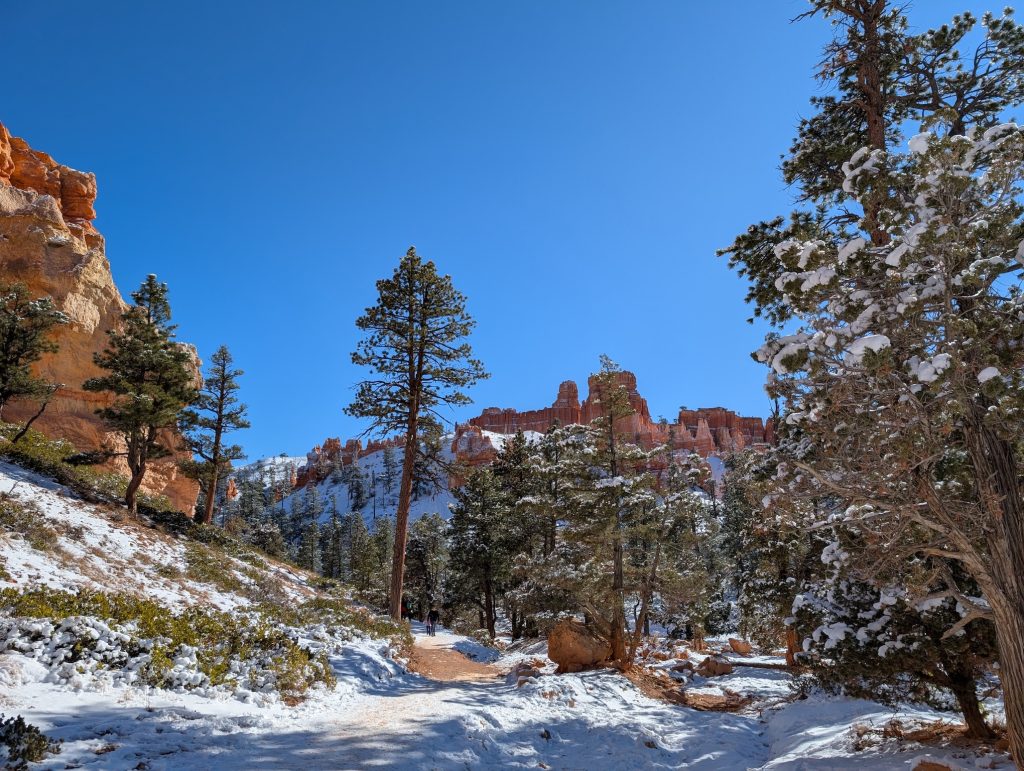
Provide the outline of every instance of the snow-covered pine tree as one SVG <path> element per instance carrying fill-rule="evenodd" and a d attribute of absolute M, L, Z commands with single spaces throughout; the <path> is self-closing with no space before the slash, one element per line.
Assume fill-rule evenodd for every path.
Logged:
<path fill-rule="evenodd" d="M 297 547 L 295 561 L 301 567 L 313 572 L 321 572 L 320 529 L 317 521 L 312 521 L 305 526 L 301 533 Z"/>
<path fill-rule="evenodd" d="M 623 669 L 630 666 L 625 615 L 627 546 L 635 528 L 641 527 L 643 513 L 654 503 L 654 477 L 646 471 L 649 455 L 620 436 L 615 422 L 632 414 L 633 410 L 619 378 L 620 369 L 609 357 L 601 356 L 601 368 L 594 380 L 593 395 L 600 407 L 601 416 L 583 429 L 583 456 L 570 459 L 577 471 L 571 478 L 567 507 L 562 517 L 566 522 L 563 537 L 587 557 L 578 567 L 580 602 L 599 630 L 609 640 L 612 660 Z"/>
<path fill-rule="evenodd" d="M 886 586 L 909 560 L 931 558 L 957 561 L 983 594 L 974 598 L 954 580 L 941 590 L 964 611 L 945 633 L 952 636 L 979 618 L 995 621 L 1011 748 L 1015 756 L 1024 756 L 1024 651 L 1024 494 L 1021 489 L 1020 446 L 1022 427 L 1020 245 L 1024 237 L 1021 206 L 1022 136 L 1015 124 L 998 124 L 1003 111 L 1024 99 L 1024 31 L 1009 17 L 983 16 L 984 40 L 971 52 L 964 41 L 977 20 L 965 13 L 941 29 L 910 36 L 902 11 L 881 0 L 814 0 L 814 10 L 836 21 L 837 37 L 826 52 L 824 74 L 838 83 L 835 95 L 818 104 L 820 115 L 802 126 L 784 167 L 811 206 L 789 218 L 755 225 L 730 247 L 731 263 L 751 279 L 756 312 L 795 331 L 770 338 L 758 356 L 774 370 L 773 392 L 786 400 L 782 448 L 794 494 L 843 501 L 835 520 L 862 530 L 866 547 L 855 563 L 861 578 L 874 585 Z M 904 122 L 919 119 L 921 131 L 904 151 Z M 928 576 L 907 590 L 927 597 L 936 577 Z"/>
<path fill-rule="evenodd" d="M 452 515 L 449 521 L 449 578 L 445 604 L 459 609 L 470 608 L 477 612 L 485 629 L 492 638 L 496 635 L 496 625 L 500 600 L 510 567 L 510 556 L 506 548 L 506 530 L 509 510 L 490 468 L 480 467 L 471 471 L 463 485 L 453 491 Z"/>
<path fill-rule="evenodd" d="M 443 599 L 448 561 L 447 524 L 439 514 L 434 513 L 425 515 L 414 522 L 410 528 L 409 540 L 407 552 L 407 565 L 406 590 L 421 618 L 434 606 L 440 607 Z"/>
<path fill-rule="evenodd" d="M 346 580 L 359 590 L 365 592 L 370 590 L 373 584 L 377 569 L 377 560 L 370 534 L 363 517 L 360 513 L 351 512 L 342 517 L 342 525 L 348 562 L 346 570 Z"/>

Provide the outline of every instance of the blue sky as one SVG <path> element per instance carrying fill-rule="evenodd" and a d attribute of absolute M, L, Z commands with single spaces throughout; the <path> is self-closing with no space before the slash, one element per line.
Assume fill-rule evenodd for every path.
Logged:
<path fill-rule="evenodd" d="M 452 416 L 463 420 L 486 406 L 540 407 L 550 403 L 564 378 L 583 383 L 604 352 L 635 373 L 654 415 L 672 418 L 680 406 L 725 406 L 747 414 L 767 414 L 763 369 L 749 358 L 765 330 L 748 324 L 743 284 L 714 253 L 751 222 L 788 210 L 792 199 L 776 168 L 817 85 L 811 77 L 829 27 L 821 20 L 789 23 L 807 5 L 797 0 L 730 2 L 562 0 L 432 2 L 64 2 L 5 4 L 5 77 L 0 122 L 59 161 L 98 174 L 97 226 L 105 235 L 115 278 L 125 296 L 151 271 L 169 283 L 180 338 L 195 343 L 204 357 L 225 342 L 246 374 L 242 382 L 253 428 L 238 437 L 251 456 L 303 452 L 326 436 L 356 436 L 365 426 L 341 413 L 362 373 L 348 361 L 358 335 L 353 321 L 375 297 L 374 281 L 390 273 L 410 243 L 455 279 L 479 324 L 472 343 L 493 377 L 470 392 L 476 403 Z M 910 10 L 915 25 L 929 25 L 979 3 L 929 0 Z"/>

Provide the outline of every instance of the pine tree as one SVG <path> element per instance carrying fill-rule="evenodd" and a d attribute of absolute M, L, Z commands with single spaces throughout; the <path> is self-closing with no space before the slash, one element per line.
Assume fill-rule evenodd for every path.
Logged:
<path fill-rule="evenodd" d="M 631 665 L 627 649 L 625 608 L 626 588 L 626 543 L 632 518 L 641 507 L 650 502 L 652 480 L 643 470 L 646 458 L 640 449 L 624 441 L 616 429 L 616 422 L 632 414 L 633 410 L 620 378 L 621 369 L 608 357 L 601 356 L 601 369 L 595 378 L 593 393 L 602 415 L 585 429 L 588 460 L 582 462 L 587 470 L 575 480 L 572 495 L 574 500 L 567 513 L 566 537 L 594 556 L 588 563 L 591 592 L 586 601 L 593 616 L 610 643 L 612 660 L 624 669 Z"/>
<path fill-rule="evenodd" d="M 320 547 L 320 532 L 318 523 L 314 521 L 305 526 L 301 533 L 296 553 L 296 564 L 312 572 L 321 572 Z"/>
<path fill-rule="evenodd" d="M 349 513 L 343 519 L 343 529 L 345 533 L 348 559 L 347 572 L 347 579 L 359 590 L 364 592 L 370 590 L 374 580 L 376 563 L 376 558 L 371 540 L 371 535 L 361 514 L 357 513 Z"/>
<path fill-rule="evenodd" d="M 377 282 L 378 302 L 356 321 L 357 327 L 367 334 L 351 357 L 354 364 L 369 367 L 373 375 L 359 384 L 354 401 L 345 409 L 348 415 L 372 419 L 371 429 L 385 435 L 401 431 L 404 436 L 404 453 L 397 514 L 389 606 L 393 619 L 401 616 L 405 552 L 415 464 L 424 420 L 441 420 L 438 409 L 470 403 L 462 390 L 487 376 L 480 362 L 473 358 L 470 345 L 465 340 L 475 324 L 465 309 L 465 297 L 453 287 L 450 277 L 438 275 L 433 262 L 424 262 L 411 247 L 391 277 Z"/>
<path fill-rule="evenodd" d="M 454 500 L 450 522 L 449 567 L 451 575 L 447 604 L 459 607 L 471 607 L 479 611 L 486 629 L 491 638 L 495 638 L 498 605 L 511 564 L 510 556 L 505 548 L 505 528 L 508 518 L 508 508 L 490 468 L 480 467 L 470 473 L 463 486 L 453 491 Z"/>
<path fill-rule="evenodd" d="M 901 10 L 882 0 L 815 0 L 813 10 L 836 21 L 837 36 L 826 52 L 824 75 L 838 86 L 835 93 L 801 129 L 783 169 L 800 187 L 806 206 L 788 219 L 755 225 L 730 247 L 731 264 L 750 279 L 755 312 L 788 329 L 769 338 L 757 357 L 772 368 L 771 394 L 785 401 L 785 413 L 779 425 L 790 495 L 810 502 L 833 498 L 843 521 L 867 533 L 855 561 L 858 579 L 879 589 L 893 582 L 918 581 L 900 588 L 927 597 L 934 581 L 903 571 L 913 561 L 940 557 L 958 562 L 986 600 L 974 603 L 955 579 L 942 590 L 957 600 L 964 614 L 943 633 L 953 636 L 978 619 L 995 620 L 1011 747 L 1016 757 L 1024 754 L 1024 581 L 1024 496 L 1020 484 L 1019 438 L 1024 432 L 1019 416 L 1024 400 L 1020 338 L 1019 244 L 1024 238 L 1024 214 L 1020 206 L 1024 140 L 1015 124 L 998 125 L 1001 113 L 1024 99 L 1024 30 L 1009 17 L 983 16 L 985 38 L 972 52 L 965 41 L 976 20 L 965 13 L 943 28 L 911 36 Z M 904 146 L 904 121 L 917 118 L 922 132 Z"/>
<path fill-rule="evenodd" d="M 238 401 L 236 394 L 239 389 L 237 379 L 244 371 L 232 368 L 233 360 L 227 347 L 222 345 L 212 356 L 209 371 L 193 407 L 184 411 L 180 419 L 180 428 L 192 453 L 199 458 L 185 465 L 187 473 L 202 483 L 206 492 L 204 509 L 199 523 L 212 523 L 218 483 L 230 469 L 233 461 L 246 457 L 239 445 L 225 445 L 224 440 L 226 433 L 250 427 L 246 417 L 246 406 Z"/>
<path fill-rule="evenodd" d="M 149 275 L 132 297 L 135 303 L 121 316 L 121 328 L 109 331 L 108 348 L 94 356 L 94 363 L 109 374 L 87 380 L 82 387 L 88 391 L 105 391 L 114 394 L 115 404 L 96 411 L 107 425 L 121 435 L 126 446 L 125 455 L 130 475 L 124 501 L 133 515 L 137 512 L 137 493 L 143 481 L 150 460 L 168 455 L 170 450 L 160 432 L 175 426 L 183 408 L 195 399 L 192 357 L 187 349 L 175 342 L 166 284 L 159 283 L 154 275 Z"/>
<path fill-rule="evenodd" d="M 383 472 L 382 476 L 385 493 L 389 496 L 393 493 L 395 480 L 397 475 L 397 467 L 393 448 L 388 444 L 383 451 L 382 464 L 383 462 Z"/>
<path fill-rule="evenodd" d="M 394 562 L 395 540 L 395 529 L 390 517 L 380 517 L 373 523 L 374 527 L 370 535 L 370 552 L 372 556 L 372 574 L 370 587 L 375 596 L 378 603 L 382 605 L 390 603 L 390 569 Z"/>
<path fill-rule="evenodd" d="M 414 600 L 422 617 L 433 607 L 441 604 L 445 583 L 448 560 L 447 533 L 448 525 L 437 513 L 425 515 L 411 524 L 408 546 L 406 584 L 408 593 Z"/>
<path fill-rule="evenodd" d="M 68 322 L 67 316 L 55 308 L 50 297 L 31 299 L 27 287 L 20 283 L 10 284 L 0 281 L 0 422 L 2 418 L 4 406 L 12 399 L 29 398 L 41 400 L 40 409 L 26 424 L 15 440 L 21 437 L 46 408 L 50 396 L 60 387 L 32 374 L 31 366 L 46 353 L 56 352 L 58 347 L 51 337 L 54 328 Z"/>
<path fill-rule="evenodd" d="M 368 498 L 367 493 L 365 476 L 357 464 L 353 464 L 348 479 L 348 490 L 350 507 L 355 511 L 361 511 L 365 506 Z"/>

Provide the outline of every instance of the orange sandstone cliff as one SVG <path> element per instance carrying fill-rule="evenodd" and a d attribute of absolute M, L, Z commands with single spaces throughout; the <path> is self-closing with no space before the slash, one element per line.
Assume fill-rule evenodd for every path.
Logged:
<path fill-rule="evenodd" d="M 61 350 L 42 359 L 37 371 L 51 381 L 64 384 L 34 426 L 49 436 L 66 438 L 83 451 L 117 443 L 94 412 L 110 402 L 106 395 L 82 391 L 83 381 L 100 374 L 91 357 L 106 346 L 106 332 L 117 324 L 126 305 L 114 283 L 104 249 L 104 239 L 94 227 L 96 189 L 96 176 L 57 163 L 47 154 L 31 149 L 23 139 L 12 137 L 0 123 L 0 280 L 25 283 L 34 296 L 49 295 L 70 320 L 54 334 Z M 185 452 L 179 449 L 175 456 L 151 462 L 143 487 L 144 491 L 167 496 L 176 507 L 191 515 L 197 497 L 198 485 L 180 474 L 176 464 Z M 14 400 L 5 409 L 5 418 L 17 421 L 27 419 L 35 410 L 37 405 Z M 109 466 L 124 472 L 123 461 L 116 459 Z M 178 438 L 168 434 L 167 439 L 178 446 Z"/>

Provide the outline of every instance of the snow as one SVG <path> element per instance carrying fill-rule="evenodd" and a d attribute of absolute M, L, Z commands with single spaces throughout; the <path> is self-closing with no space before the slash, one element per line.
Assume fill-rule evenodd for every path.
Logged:
<path fill-rule="evenodd" d="M 849 355 L 847 360 L 850 364 L 855 366 L 859 365 L 862 361 L 866 351 L 871 351 L 876 353 L 891 346 L 891 340 L 885 335 L 875 334 L 877 335 L 869 335 L 850 342 L 847 347 Z"/>
<path fill-rule="evenodd" d="M 54 677 L 60 662 L 12 651 L 0 653 L 3 712 L 20 715 L 63 744 L 62 751 L 32 768 L 191 770 L 389 768 L 414 769 L 517 768 L 596 769 L 907 769 L 914 758 L 925 755 L 975 765 L 970 751 L 885 740 L 859 750 L 854 725 L 881 727 L 894 718 L 927 723 L 951 715 L 927 710 L 891 710 L 874 703 L 813 694 L 805 700 L 793 699 L 790 672 L 777 668 L 782 659 L 772 655 L 726 656 L 738 664 L 730 675 L 707 679 L 695 676 L 682 686 L 704 694 L 738 693 L 753 700 L 737 713 L 703 712 L 646 696 L 629 680 L 611 669 L 556 676 L 543 642 L 520 643 L 507 654 L 441 628 L 429 644 L 462 653 L 495 669 L 493 680 L 437 682 L 407 671 L 385 641 L 358 634 L 329 649 L 329 662 L 339 683 L 333 688 L 315 687 L 295 706 L 259 694 L 245 700 L 224 689 L 160 690 L 95 670 Z M 59 534 L 55 551 L 38 552 L 16 535 L 0 533 L 0 553 L 11 584 L 24 588 L 41 584 L 72 590 L 85 587 L 132 591 L 176 607 L 202 603 L 242 611 L 248 600 L 236 594 L 161 578 L 159 565 L 183 565 L 186 543 L 118 517 L 112 509 L 85 504 L 60 487 L 9 464 L 0 464 L 0 491 L 37 505 Z M 275 569 L 296 601 L 312 593 L 302 573 L 279 564 Z M 518 685 L 503 676 L 515 663 L 537 659 L 545 662 L 540 674 Z M 93 618 L 74 621 L 115 645 L 117 635 Z M 992 754 L 978 759 L 996 768 L 1011 768 L 1004 755 Z M 190 671 L 188 650 L 179 655 L 183 675 Z M 663 671 L 676 660 L 658 662 Z M 694 663 L 706 654 L 691 653 Z M 422 639 L 423 625 L 413 624 Z"/>
<path fill-rule="evenodd" d="M 977 378 L 978 382 L 983 384 L 994 378 L 999 377 L 1001 373 L 998 368 L 990 366 L 978 373 Z"/>

